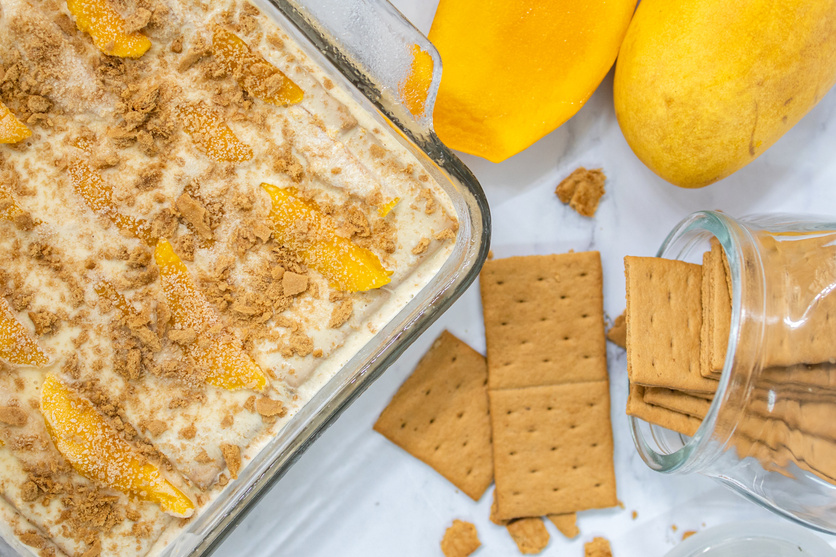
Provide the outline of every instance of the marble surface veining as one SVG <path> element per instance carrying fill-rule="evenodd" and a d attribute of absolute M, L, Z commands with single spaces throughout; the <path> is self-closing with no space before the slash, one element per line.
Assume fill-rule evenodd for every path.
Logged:
<path fill-rule="evenodd" d="M 695 210 L 720 209 L 734 216 L 772 211 L 836 215 L 836 92 L 831 91 L 804 119 L 755 162 L 723 181 L 699 190 L 678 189 L 657 177 L 632 154 L 618 127 L 612 105 L 612 71 L 576 117 L 522 153 L 498 165 L 465 154 L 460 156 L 478 177 L 489 199 L 494 221 L 492 248 L 496 257 L 599 249 L 603 260 L 605 309 L 611 319 L 624 310 L 623 256 L 653 255 L 673 225 Z M 476 555 L 484 557 L 520 554 L 505 529 L 488 522 L 492 487 L 477 504 L 429 468 L 371 430 L 377 416 L 440 331 L 446 328 L 483 353 L 485 348 L 478 288 L 475 283 L 391 368 L 354 403 L 244 519 L 214 554 L 218 557 L 246 556 L 364 557 L 441 555 L 439 542 L 454 517 L 475 523 L 483 546 Z M 703 476 L 664 476 L 648 469 L 633 448 L 623 410 L 626 402 L 626 361 L 624 351 L 608 345 L 618 495 L 625 507 L 579 514 L 580 537 L 569 542 L 548 522 L 551 541 L 543 556 L 582 556 L 582 544 L 598 534 L 610 538 L 616 557 L 662 555 L 682 539 L 682 533 L 736 520 L 757 519 L 780 520 Z M 579 165 L 603 168 L 609 179 L 598 211 L 593 220 L 581 217 L 559 202 L 553 192 L 557 182 Z M 397 0 L 393 3 L 426 34 L 438 0 Z"/>

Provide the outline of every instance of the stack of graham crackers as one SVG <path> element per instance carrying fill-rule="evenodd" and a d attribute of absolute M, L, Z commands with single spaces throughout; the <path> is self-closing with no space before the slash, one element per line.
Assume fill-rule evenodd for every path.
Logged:
<path fill-rule="evenodd" d="M 836 345 L 831 341 L 836 330 L 828 315 L 836 313 L 836 295 L 812 300 L 822 290 L 811 283 L 834 274 L 826 269 L 834 258 L 822 255 L 820 238 L 780 243 L 767 236 L 760 239 L 765 272 L 772 289 L 768 292 L 767 315 L 791 315 L 815 307 L 803 327 L 788 327 L 780 320 L 765 326 L 763 353 L 764 371 L 754 380 L 751 401 L 741 411 L 732 441 L 740 458 L 753 457 L 760 461 L 763 468 L 787 474 L 791 463 L 832 483 L 836 483 L 836 369 Z M 707 413 L 725 361 L 731 322 L 731 287 L 728 263 L 720 244 L 713 239 L 710 251 L 704 253 L 702 265 L 655 258 L 626 257 L 624 262 L 627 285 L 627 350 L 630 385 L 627 414 L 693 437 Z M 811 300 L 798 300 L 806 294 Z"/>
<path fill-rule="evenodd" d="M 493 480 L 496 484 L 491 520 L 507 526 L 522 553 L 539 553 L 550 539 L 541 517 L 546 516 L 569 538 L 577 535 L 575 511 L 617 506 L 603 314 L 602 271 L 598 252 L 518 257 L 486 262 L 480 278 L 488 353 L 485 359 L 449 333 L 443 332 L 374 424 L 377 431 L 434 468 L 473 499 L 478 501 Z"/>
<path fill-rule="evenodd" d="M 731 310 L 731 301 L 727 267 L 721 246 L 713 241 L 711 250 L 704 254 L 703 265 L 652 257 L 625 257 L 625 271 L 627 286 L 626 334 L 628 376 L 630 381 L 627 414 L 693 437 L 709 408 L 724 364 Z"/>

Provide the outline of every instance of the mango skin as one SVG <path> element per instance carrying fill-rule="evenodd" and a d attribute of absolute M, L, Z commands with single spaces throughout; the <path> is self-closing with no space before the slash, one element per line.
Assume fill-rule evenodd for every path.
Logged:
<path fill-rule="evenodd" d="M 757 158 L 813 108 L 836 81 L 836 1 L 826 0 L 643 0 L 639 5 L 621 47 L 615 73 L 614 86 L 615 113 L 626 140 L 639 159 L 662 178 L 680 187 L 699 188 L 724 178 Z"/>

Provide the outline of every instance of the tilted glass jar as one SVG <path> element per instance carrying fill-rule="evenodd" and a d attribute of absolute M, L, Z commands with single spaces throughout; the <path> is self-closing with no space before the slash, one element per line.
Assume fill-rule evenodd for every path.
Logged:
<path fill-rule="evenodd" d="M 671 473 L 699 472 L 715 478 L 744 496 L 784 516 L 823 531 L 836 533 L 836 219 L 779 215 L 733 219 L 721 212 L 697 212 L 680 223 L 667 237 L 657 256 L 699 263 L 713 236 L 725 250 L 731 295 L 731 321 L 725 360 L 713 403 L 695 435 L 689 438 L 631 416 L 630 424 L 635 444 L 644 461 L 656 471 Z"/>

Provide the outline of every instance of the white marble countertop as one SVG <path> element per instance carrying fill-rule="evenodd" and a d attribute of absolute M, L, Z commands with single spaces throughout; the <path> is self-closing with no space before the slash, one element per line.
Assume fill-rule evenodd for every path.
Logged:
<path fill-rule="evenodd" d="M 794 128 L 760 158 L 731 177 L 701 190 L 681 190 L 659 179 L 634 156 L 622 136 L 612 108 L 612 72 L 583 109 L 566 124 L 524 152 L 498 165 L 463 154 L 462 158 L 478 177 L 487 195 L 493 215 L 493 250 L 496 257 L 595 249 L 601 252 L 605 279 L 605 311 L 613 318 L 624 310 L 623 256 L 653 255 L 671 228 L 689 213 L 702 209 L 721 209 L 733 216 L 769 212 L 817 213 L 836 216 L 836 92 L 831 92 Z M 484 354 L 484 335 L 478 289 L 476 284 L 324 433 L 227 538 L 215 554 L 219 557 L 284 555 L 313 557 L 440 556 L 440 539 L 455 517 L 475 523 L 483 546 L 475 555 L 482 557 L 520 554 L 505 529 L 488 522 L 492 488 L 476 504 L 428 467 L 371 430 L 373 422 L 434 339 L 445 327 Z M 732 521 L 750 519 L 781 520 L 702 476 L 665 476 L 648 470 L 633 448 L 624 413 L 626 398 L 626 363 L 624 351 L 608 345 L 618 496 L 626 508 L 579 513 L 580 537 L 569 542 L 548 522 L 552 540 L 542 556 L 582 556 L 582 543 L 599 534 L 611 539 L 615 557 L 662 555 L 681 540 L 682 533 Z M 579 165 L 603 168 L 608 177 L 605 196 L 594 219 L 583 218 L 559 202 L 553 192 L 557 182 Z M 424 32 L 428 31 L 438 0 L 397 0 L 392 2 Z"/>

